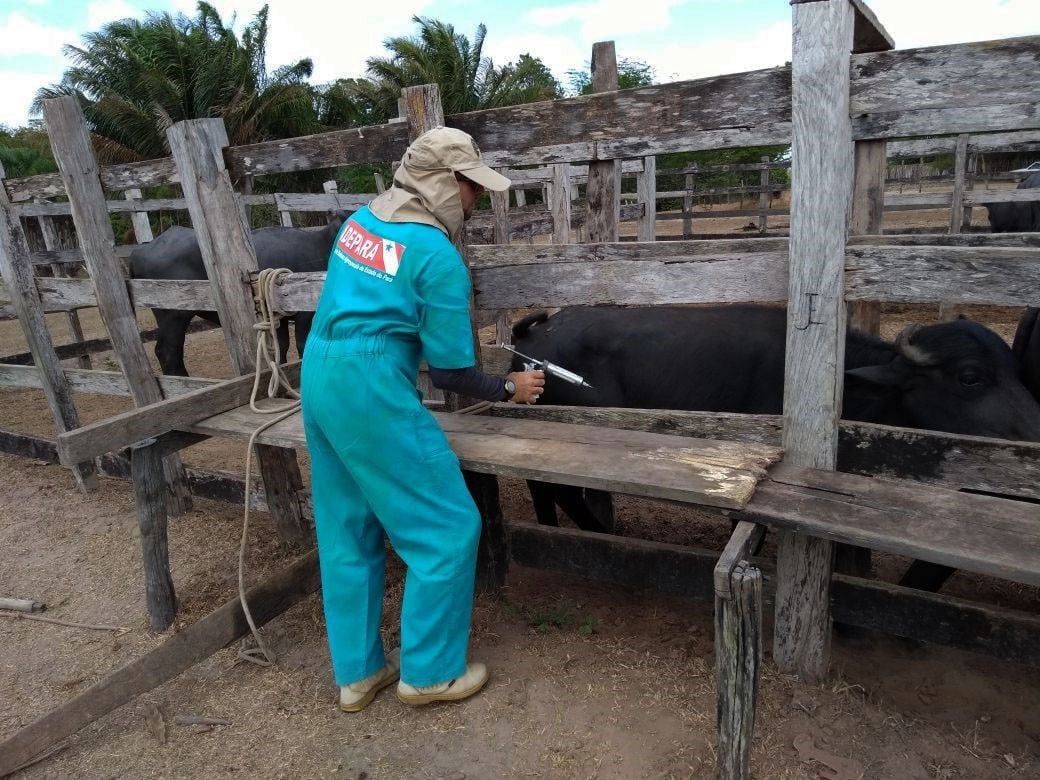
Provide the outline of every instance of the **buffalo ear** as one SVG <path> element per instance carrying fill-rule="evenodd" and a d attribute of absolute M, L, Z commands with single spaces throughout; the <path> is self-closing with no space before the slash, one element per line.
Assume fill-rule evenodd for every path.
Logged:
<path fill-rule="evenodd" d="M 892 387 L 901 385 L 905 377 L 903 371 L 893 365 L 875 365 L 846 370 L 845 375 L 872 384 L 885 387 Z"/>

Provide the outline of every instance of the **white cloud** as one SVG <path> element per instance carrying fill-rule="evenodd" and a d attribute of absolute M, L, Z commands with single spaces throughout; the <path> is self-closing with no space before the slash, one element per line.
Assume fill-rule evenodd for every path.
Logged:
<path fill-rule="evenodd" d="M 785 20 L 754 30 L 749 30 L 734 38 L 719 38 L 692 44 L 669 44 L 663 47 L 645 48 L 624 48 L 624 55 L 644 60 L 654 66 L 658 82 L 664 82 L 697 78 L 741 72 L 783 65 L 791 56 L 791 24 Z"/>
<path fill-rule="evenodd" d="M 535 57 L 539 57 L 557 78 L 565 79 L 566 71 L 573 68 L 580 68 L 582 63 L 590 58 L 591 48 L 579 44 L 573 36 L 533 33 L 526 33 L 498 35 L 488 38 L 485 44 L 485 51 L 498 67 L 518 58 L 520 54 L 528 53 Z"/>
<path fill-rule="evenodd" d="M 1040 34 L 1040 11 L 1036 0 L 974 0 L 970 3 L 952 3 L 947 0 L 869 0 L 868 4 L 895 41 L 897 48 L 910 48 Z"/>
<path fill-rule="evenodd" d="M 592 2 L 580 2 L 562 6 L 531 9 L 527 15 L 527 20 L 537 26 L 551 27 L 567 24 L 578 24 L 582 39 L 587 42 L 610 39 L 622 33 L 628 35 L 665 29 L 671 24 L 671 10 L 689 0 L 641 0 L 635 5 L 629 0 L 592 0 Z"/>
<path fill-rule="evenodd" d="M 16 127 L 26 125 L 29 113 L 29 107 L 38 89 L 58 81 L 62 73 L 32 72 L 27 73 L 11 70 L 0 70 L 0 83 L 4 84 L 3 97 L 0 101 L 0 124 Z"/>
<path fill-rule="evenodd" d="M 16 10 L 0 23 L 0 51 L 5 57 L 25 55 L 39 55 L 60 57 L 63 44 L 79 42 L 79 35 L 73 30 L 41 23 Z"/>
<path fill-rule="evenodd" d="M 87 8 L 87 29 L 93 31 L 111 22 L 127 18 L 136 18 L 144 16 L 141 12 L 123 0 L 101 0 L 90 3 Z"/>

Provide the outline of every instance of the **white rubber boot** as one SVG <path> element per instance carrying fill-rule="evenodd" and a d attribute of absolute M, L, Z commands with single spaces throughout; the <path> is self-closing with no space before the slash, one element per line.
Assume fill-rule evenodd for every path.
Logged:
<path fill-rule="evenodd" d="M 469 663 L 463 676 L 447 682 L 432 686 L 414 687 L 401 680 L 398 685 L 397 696 L 402 702 L 412 705 L 421 705 L 441 701 L 455 701 L 465 699 L 479 692 L 484 686 L 489 678 L 486 666 L 482 663 Z"/>
<path fill-rule="evenodd" d="M 395 649 L 386 656 L 386 665 L 372 676 L 341 687 L 340 692 L 340 709 L 345 712 L 358 712 L 371 703 L 379 691 L 399 679 L 399 649 Z"/>

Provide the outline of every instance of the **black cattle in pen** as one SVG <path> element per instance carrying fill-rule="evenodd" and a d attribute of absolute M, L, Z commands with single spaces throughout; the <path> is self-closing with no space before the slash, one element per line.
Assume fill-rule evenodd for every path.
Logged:
<path fill-rule="evenodd" d="M 542 403 L 551 404 L 765 414 L 782 414 L 787 314 L 782 308 L 744 305 L 711 307 L 569 308 L 551 317 L 541 313 L 525 318 L 513 327 L 515 348 L 532 357 L 547 359 L 583 376 L 595 389 L 580 388 L 548 377 Z M 1014 353 L 999 336 L 979 323 L 964 319 L 906 329 L 894 343 L 850 330 L 846 338 L 843 419 L 1013 440 L 1040 441 L 1040 323 L 1034 310 L 1023 319 Z M 608 531 L 595 510 L 605 494 L 573 487 L 529 482 L 540 524 L 557 525 L 557 504 L 583 530 Z M 920 581 L 906 584 L 928 586 L 938 568 L 924 565 L 917 572 Z M 514 360 L 514 370 L 522 370 L 521 359 Z"/>
<path fill-rule="evenodd" d="M 319 229 L 283 227 L 266 227 L 253 230 L 251 234 L 259 269 L 288 268 L 294 272 L 316 272 L 325 270 L 332 247 L 339 230 L 347 216 L 346 211 L 331 214 L 327 225 Z M 135 248 L 129 258 L 131 278 L 136 279 L 187 280 L 205 280 L 207 275 L 194 229 L 174 225 L 154 240 Z M 158 330 L 155 351 L 164 375 L 188 376 L 184 360 L 184 345 L 187 328 L 196 315 L 211 322 L 219 322 L 217 312 L 167 309 L 152 309 Z M 313 316 L 313 312 L 301 312 L 294 315 L 297 352 L 302 354 Z M 289 339 L 288 322 L 283 321 L 277 334 L 282 355 L 288 355 Z"/>

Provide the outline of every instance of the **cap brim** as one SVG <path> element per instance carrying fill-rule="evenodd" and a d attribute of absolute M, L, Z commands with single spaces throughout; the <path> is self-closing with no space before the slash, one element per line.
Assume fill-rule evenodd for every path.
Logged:
<path fill-rule="evenodd" d="M 482 165 L 471 169 L 461 170 L 457 172 L 468 178 L 490 191 L 499 192 L 508 190 L 511 184 L 511 180 L 495 171 L 486 165 Z"/>

